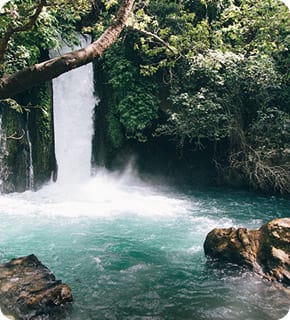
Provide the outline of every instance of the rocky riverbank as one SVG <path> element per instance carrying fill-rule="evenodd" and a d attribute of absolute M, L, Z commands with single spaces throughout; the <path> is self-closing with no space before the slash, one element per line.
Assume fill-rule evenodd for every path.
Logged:
<path fill-rule="evenodd" d="M 60 319 L 64 319 L 66 314 L 70 311 L 72 299 L 71 290 L 67 284 L 63 284 L 60 280 L 56 280 L 52 272 L 39 261 L 35 255 L 29 255 L 29 256 L 13 259 L 9 263 L 0 264 L 0 307 L 4 315 L 12 319 Z"/>
<path fill-rule="evenodd" d="M 285 286 L 290 286 L 290 218 L 276 219 L 264 224 L 259 230 L 249 230 L 245 228 L 231 228 L 223 229 L 217 228 L 211 231 L 207 236 L 204 245 L 205 254 L 210 257 L 222 262 L 229 262 L 247 267 L 260 274 L 267 279 L 282 282 Z"/>

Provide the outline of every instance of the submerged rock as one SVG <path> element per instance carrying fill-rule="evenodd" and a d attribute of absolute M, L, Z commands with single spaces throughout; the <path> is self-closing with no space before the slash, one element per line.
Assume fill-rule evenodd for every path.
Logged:
<path fill-rule="evenodd" d="M 64 319 L 70 308 L 72 299 L 71 290 L 68 285 L 64 284 L 59 280 L 56 280 L 52 272 L 39 261 L 35 255 L 29 255 L 29 256 L 13 259 L 9 262 L 4 264 L 0 264 L 0 307 L 4 314 L 15 319 Z"/>
<path fill-rule="evenodd" d="M 223 262 L 229 262 L 248 267 L 270 280 L 276 280 L 290 286 L 290 218 L 277 219 L 265 224 L 258 230 L 248 230 L 245 228 L 231 228 L 223 229 L 217 228 L 211 231 L 207 236 L 204 245 L 204 250 L 206 255 Z"/>

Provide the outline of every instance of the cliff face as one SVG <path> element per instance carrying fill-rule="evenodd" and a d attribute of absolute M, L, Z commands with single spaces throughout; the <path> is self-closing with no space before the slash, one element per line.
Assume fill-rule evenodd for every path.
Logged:
<path fill-rule="evenodd" d="M 50 178 L 52 173 L 55 169 L 55 164 L 53 140 L 52 105 L 52 97 L 50 85 L 44 85 L 17 98 L 17 102 L 10 100 L 2 102 L 0 106 L 1 127 L 0 136 L 0 147 L 1 151 L 0 164 L 0 192 L 21 192 L 29 189 L 33 189 L 37 188 Z"/>
<path fill-rule="evenodd" d="M 1 192 L 23 191 L 27 189 L 28 179 L 28 148 L 26 122 L 24 114 L 12 109 L 10 105 L 6 104 L 1 107 L 1 146 L 0 179 L 1 183 L 0 184 Z"/>

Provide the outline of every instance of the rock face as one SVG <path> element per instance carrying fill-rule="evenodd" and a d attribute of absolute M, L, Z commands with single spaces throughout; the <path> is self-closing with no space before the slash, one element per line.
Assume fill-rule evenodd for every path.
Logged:
<path fill-rule="evenodd" d="M 0 191 L 5 193 L 16 192 L 22 192 L 28 189 L 38 188 L 51 179 L 51 174 L 56 171 L 56 163 L 54 149 L 52 105 L 52 93 L 50 84 L 46 83 L 20 95 L 16 99 L 19 104 L 17 107 L 9 101 L 0 101 Z M 47 57 L 45 52 L 41 52 L 42 57 L 45 61 Z M 29 111 L 24 110 L 30 105 Z M 23 108 L 20 113 L 20 104 Z"/>
<path fill-rule="evenodd" d="M 33 255 L 14 259 L 9 262 L 4 264 L 0 264 L 0 307 L 4 314 L 9 316 L 13 319 L 65 319 L 65 316 L 69 311 L 72 299 L 72 295 L 69 286 L 56 279 L 52 272 L 47 268 Z"/>
<path fill-rule="evenodd" d="M 258 230 L 248 230 L 244 228 L 213 229 L 207 236 L 204 245 L 204 250 L 206 255 L 223 262 L 229 262 L 248 267 L 270 280 L 276 280 L 290 286 L 290 218 L 284 219 L 276 219 L 264 225 Z"/>

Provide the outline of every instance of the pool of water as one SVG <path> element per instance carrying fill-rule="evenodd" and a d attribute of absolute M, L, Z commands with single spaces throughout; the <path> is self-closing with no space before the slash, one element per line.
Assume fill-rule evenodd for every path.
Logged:
<path fill-rule="evenodd" d="M 73 186 L 54 184 L 49 185 L 37 192 L 30 192 L 0 196 L 0 262 L 5 262 L 15 257 L 33 253 L 61 279 L 71 286 L 74 299 L 72 314 L 70 318 L 74 320 L 107 319 L 131 319 L 214 320 L 218 319 L 241 320 L 278 320 L 287 314 L 290 305 L 289 296 L 285 290 L 235 266 L 231 266 L 225 270 L 220 270 L 206 259 L 203 252 L 203 243 L 208 232 L 215 227 L 241 226 L 255 228 L 274 218 L 289 216 L 289 201 L 273 197 L 263 197 L 253 194 L 228 190 L 214 189 L 201 191 L 188 188 L 178 189 L 169 187 L 153 186 L 129 175 L 116 175 L 100 172 L 97 176 L 81 185 Z"/>

